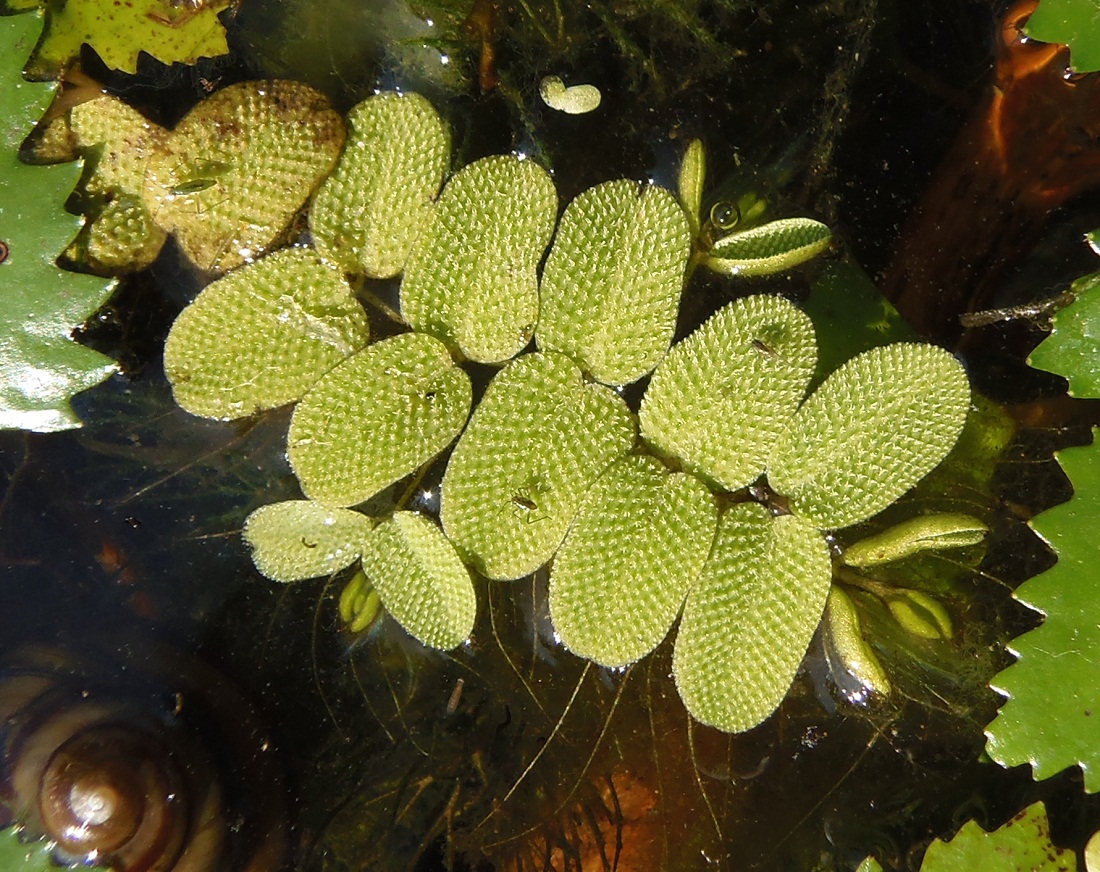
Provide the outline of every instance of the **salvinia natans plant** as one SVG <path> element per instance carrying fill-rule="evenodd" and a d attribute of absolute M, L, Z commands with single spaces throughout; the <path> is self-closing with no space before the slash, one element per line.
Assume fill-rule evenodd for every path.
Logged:
<path fill-rule="evenodd" d="M 265 506 L 249 516 L 244 533 L 260 572 L 283 583 L 356 568 L 340 599 L 341 614 L 353 630 L 365 629 L 382 607 L 421 643 L 443 649 L 459 645 L 473 632 L 477 603 L 471 575 L 511 582 L 550 564 L 550 613 L 556 633 L 571 651 L 606 667 L 621 667 L 651 653 L 681 615 L 673 657 L 676 685 L 692 715 L 727 732 L 748 729 L 769 716 L 784 698 L 831 596 L 834 558 L 830 532 L 862 522 L 896 501 L 944 458 L 958 438 L 971 400 L 967 377 L 955 357 L 933 346 L 903 342 L 854 357 L 806 397 L 817 358 L 813 324 L 795 305 L 778 296 L 750 295 L 721 307 L 684 340 L 671 347 L 683 287 L 696 266 L 747 276 L 789 269 L 829 247 L 828 227 L 797 217 L 729 231 L 723 218 L 700 221 L 705 172 L 702 144 L 688 147 L 677 192 L 624 179 L 602 183 L 575 196 L 561 215 L 554 181 L 536 162 L 510 154 L 483 158 L 448 176 L 451 137 L 433 108 L 419 95 L 382 93 L 352 109 L 343 156 L 313 196 L 309 217 L 313 245 L 283 249 L 235 270 L 207 287 L 179 317 L 167 341 L 164 360 L 179 404 L 199 415 L 230 419 L 296 401 L 286 451 L 306 499 Z M 966 516 L 925 516 L 850 551 L 863 565 L 980 540 L 985 527 Z M 411 330 L 374 342 L 347 275 L 360 282 L 401 275 L 399 315 Z M 436 519 L 400 506 L 380 511 L 380 493 L 423 470 L 449 448 Z M 865 648 L 837 590 L 831 630 L 852 659 Z M 475 409 L 467 361 L 498 366 Z M 629 408 L 619 389 L 650 376 L 638 409 Z"/>

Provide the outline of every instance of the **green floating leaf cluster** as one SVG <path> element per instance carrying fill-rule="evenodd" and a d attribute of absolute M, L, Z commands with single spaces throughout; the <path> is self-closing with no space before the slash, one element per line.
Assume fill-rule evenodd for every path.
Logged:
<path fill-rule="evenodd" d="M 143 268 L 155 259 L 169 234 L 173 234 L 185 255 L 201 270 L 219 273 L 250 262 L 281 241 L 295 214 L 332 170 L 345 140 L 345 123 L 319 92 L 300 83 L 263 79 L 229 86 L 196 105 L 171 131 L 159 127 L 116 98 L 105 96 L 80 104 L 54 125 L 68 128 L 53 139 L 68 138 L 74 156 L 83 154 L 91 167 L 80 191 L 89 222 L 71 253 L 99 271 L 114 274 Z"/>
<path fill-rule="evenodd" d="M 317 249 L 274 254 L 214 282 L 181 317 L 168 340 L 176 399 L 193 412 L 227 418 L 298 398 L 288 437 L 288 456 L 308 499 L 260 509 L 247 521 L 246 536 L 261 571 L 281 582 L 361 564 L 341 598 L 341 615 L 357 630 L 368 626 L 381 606 L 425 645 L 452 648 L 472 633 L 477 605 L 470 571 L 491 580 L 516 580 L 550 563 L 550 613 L 565 646 L 606 667 L 624 666 L 652 652 L 683 612 L 673 660 L 676 683 L 689 710 L 700 721 L 728 731 L 746 730 L 771 715 L 786 694 L 825 608 L 832 582 L 832 558 L 825 532 L 865 520 L 897 499 L 943 459 L 959 435 L 969 408 L 970 388 L 961 364 L 941 349 L 906 342 L 871 350 L 847 362 L 803 402 L 817 359 L 813 325 L 792 303 L 774 296 L 750 296 L 724 306 L 677 346 L 670 346 L 689 264 L 707 262 L 699 214 L 705 162 L 701 146 L 690 146 L 678 197 L 662 188 L 617 179 L 578 194 L 555 224 L 559 200 L 550 176 L 532 161 L 506 155 L 486 157 L 456 171 L 435 195 L 448 136 L 430 106 L 419 97 L 382 94 L 352 109 L 349 144 L 310 208 Z M 385 276 L 403 267 L 399 309 L 413 330 L 366 346 L 366 328 L 356 315 L 344 332 L 335 327 L 349 303 L 324 265 L 326 260 L 357 276 Z M 376 506 L 381 491 L 426 468 L 453 444 L 440 485 L 439 522 L 401 509 L 365 524 L 348 520 L 357 507 Z M 805 259 L 808 245 L 787 223 L 763 234 L 771 269 Z M 502 364 L 474 409 L 465 361 Z M 636 417 L 616 389 L 653 373 Z M 972 540 L 948 534 L 919 536 L 898 554 Z M 280 286 L 278 257 L 308 265 Z M 271 360 L 275 346 L 287 360 L 286 372 Z"/>
<path fill-rule="evenodd" d="M 84 223 L 64 210 L 64 204 L 80 175 L 79 163 L 29 166 L 19 160 L 19 149 L 55 92 L 55 85 L 24 81 L 20 68 L 41 28 L 41 17 L 32 13 L 5 18 L 0 29 L 0 221 L 0 314 L 0 427 L 52 432 L 81 425 L 68 403 L 73 395 L 102 381 L 116 369 L 112 360 L 72 340 L 72 331 L 83 324 L 107 298 L 115 285 L 108 280 L 60 269 L 55 260 Z"/>

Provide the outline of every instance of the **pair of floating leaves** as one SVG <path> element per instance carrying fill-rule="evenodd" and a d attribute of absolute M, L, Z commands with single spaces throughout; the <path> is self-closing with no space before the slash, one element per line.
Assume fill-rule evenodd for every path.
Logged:
<path fill-rule="evenodd" d="M 247 518 L 244 534 L 258 569 L 266 576 L 283 583 L 335 573 L 360 560 L 366 581 L 341 602 L 342 612 L 353 628 L 373 590 L 387 611 L 413 636 L 427 646 L 448 649 L 461 644 L 472 632 L 476 611 L 476 597 L 467 568 L 434 522 L 414 512 L 398 512 L 373 527 L 369 518 L 352 510 L 326 507 L 313 501 L 301 500 L 263 506 Z M 361 591 L 363 602 L 351 602 Z"/>
<path fill-rule="evenodd" d="M 673 334 L 690 246 L 689 227 L 682 208 L 667 190 L 653 186 L 640 188 L 636 182 L 621 179 L 592 187 L 571 201 L 562 217 L 544 271 L 540 291 L 541 308 L 536 336 L 540 349 L 566 352 L 597 380 L 613 385 L 631 383 L 652 369 L 667 350 Z"/>
<path fill-rule="evenodd" d="M 557 214 L 557 194 L 548 173 L 534 162 L 511 156 L 493 156 L 468 164 L 448 181 L 437 203 L 432 220 L 410 256 L 400 290 L 401 313 L 414 329 L 436 336 L 456 348 L 467 358 L 481 362 L 501 362 L 519 353 L 531 340 L 539 314 L 537 267 L 550 240 Z"/>
<path fill-rule="evenodd" d="M 341 274 L 308 249 L 287 248 L 241 268 L 208 285 L 174 322 L 165 346 L 165 368 L 178 404 L 193 414 L 218 419 L 238 418 L 297 400 L 327 372 L 367 344 L 369 327 L 365 314 Z"/>
<path fill-rule="evenodd" d="M 587 491 L 610 463 L 630 450 L 634 440 L 634 424 L 625 402 L 610 389 L 583 381 L 580 369 L 565 355 L 550 352 L 525 355 L 507 365 L 492 381 L 451 456 L 442 482 L 440 515 L 444 529 L 468 563 L 490 579 L 517 579 L 542 566 L 557 550 Z"/>
<path fill-rule="evenodd" d="M 347 506 L 359 504 L 432 459 L 458 435 L 467 419 L 472 401 L 472 388 L 468 375 L 457 367 L 443 343 L 425 334 L 407 333 L 378 342 L 333 368 L 306 395 L 295 409 L 288 434 L 288 457 L 306 496 L 329 504 Z"/>
<path fill-rule="evenodd" d="M 450 132 L 429 102 L 419 95 L 390 92 L 370 97 L 352 109 L 347 117 L 348 135 L 344 151 L 334 171 L 316 193 L 310 212 L 310 227 L 317 250 L 347 272 L 385 279 L 396 275 L 403 269 L 412 247 L 430 219 L 433 203 L 449 165 Z"/>
<path fill-rule="evenodd" d="M 186 115 L 149 160 L 144 179 L 144 199 L 157 225 L 174 234 L 182 249 L 200 269 L 222 272 L 252 260 L 276 242 L 315 188 L 331 171 L 344 144 L 345 124 L 323 95 L 303 84 L 278 79 L 234 84 L 205 99 Z"/>

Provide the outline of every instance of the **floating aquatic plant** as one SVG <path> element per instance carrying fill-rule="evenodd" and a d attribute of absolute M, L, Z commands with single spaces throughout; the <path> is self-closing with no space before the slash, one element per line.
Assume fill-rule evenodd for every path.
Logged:
<path fill-rule="evenodd" d="M 829 245 L 829 230 L 816 222 L 789 218 L 709 239 L 714 220 L 700 221 L 706 159 L 700 144 L 689 145 L 677 196 L 659 187 L 618 179 L 581 192 L 564 210 L 541 276 L 537 269 L 554 230 L 558 196 L 549 175 L 533 161 L 503 154 L 477 160 L 450 177 L 432 204 L 447 138 L 425 100 L 382 94 L 351 110 L 352 138 L 336 171 L 314 200 L 317 253 L 273 254 L 220 280 L 180 317 L 169 339 L 170 376 L 193 410 L 215 409 L 227 385 L 240 386 L 235 414 L 275 404 L 262 386 L 278 382 L 286 403 L 301 397 L 290 426 L 287 454 L 308 500 L 257 510 L 245 531 L 260 571 L 281 582 L 360 565 L 341 595 L 340 615 L 356 630 L 368 627 L 382 607 L 424 645 L 453 648 L 472 632 L 476 603 L 470 572 L 491 580 L 516 580 L 550 563 L 550 618 L 567 648 L 604 666 L 624 666 L 652 652 L 684 611 L 672 661 L 677 687 L 695 718 L 729 732 L 749 729 L 775 711 L 790 686 L 831 593 L 833 560 L 825 533 L 866 520 L 909 490 L 951 450 L 966 417 L 971 394 L 962 366 L 942 349 L 908 342 L 875 348 L 847 361 L 804 401 L 817 362 L 813 324 L 795 305 L 779 297 L 755 294 L 724 306 L 679 344 L 669 348 L 691 259 L 729 273 L 774 272 L 800 263 Z M 368 345 L 359 314 L 346 334 L 335 328 L 350 304 L 322 263 L 327 258 L 347 272 L 384 276 L 404 265 L 399 312 L 414 330 Z M 378 507 L 378 493 L 440 457 L 457 437 L 440 484 L 439 521 L 402 509 L 355 523 L 356 507 Z M 904 543 L 866 546 L 885 559 L 973 542 L 979 521 L 957 518 L 925 521 L 893 535 Z M 258 350 L 211 348 L 246 313 L 232 308 L 253 294 L 259 304 L 253 330 L 264 332 L 274 317 L 284 338 L 254 338 Z M 502 364 L 474 408 L 465 360 Z M 282 256 L 311 265 L 292 288 L 272 289 Z M 294 380 L 273 375 L 270 349 L 281 344 L 301 366 Z M 615 389 L 653 373 L 636 417 Z M 303 302 L 321 286 L 334 288 L 328 309 Z M 887 596 L 916 612 L 915 599 L 900 591 Z M 522 354 L 533 336 L 540 350 Z M 365 259 L 366 249 L 392 253 Z"/>

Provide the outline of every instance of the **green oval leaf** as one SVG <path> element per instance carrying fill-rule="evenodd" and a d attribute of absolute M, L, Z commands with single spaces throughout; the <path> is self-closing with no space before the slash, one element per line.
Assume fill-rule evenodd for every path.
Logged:
<path fill-rule="evenodd" d="M 869 694 L 888 695 L 891 688 L 890 682 L 876 654 L 864 638 L 857 610 L 851 599 L 840 587 L 833 585 L 829 592 L 823 618 L 824 651 L 834 682 L 842 694 L 851 702 L 857 704 L 866 702 Z"/>
<path fill-rule="evenodd" d="M 584 383 L 579 368 L 564 355 L 553 353 L 526 354 L 509 364 L 493 379 L 451 457 L 442 482 L 440 516 L 445 530 L 469 564 L 492 579 L 514 579 L 527 575 L 545 563 L 557 549 L 587 490 L 614 459 L 627 453 L 634 441 L 634 425 L 626 404 L 618 395 L 603 386 Z"/>
<path fill-rule="evenodd" d="M 330 508 L 309 500 L 294 500 L 263 506 L 251 513 L 245 523 L 243 534 L 246 542 L 251 548 L 253 561 L 257 569 L 269 579 L 280 582 L 291 582 L 329 575 L 348 567 L 358 558 L 371 526 L 371 520 L 360 512 Z"/>
<path fill-rule="evenodd" d="M 400 273 L 416 240 L 430 218 L 431 211 L 450 160 L 450 132 L 429 102 L 420 95 L 389 92 L 373 96 L 355 106 L 347 116 L 348 134 L 345 149 L 335 169 L 318 190 L 310 209 L 310 228 L 318 251 L 348 272 L 386 279 Z"/>
<path fill-rule="evenodd" d="M 541 349 L 567 353 L 598 381 L 614 385 L 631 383 L 652 369 L 667 350 L 673 334 L 690 246 L 688 223 L 681 206 L 667 190 L 653 186 L 642 187 L 630 180 L 617 180 L 588 189 L 571 202 L 562 216 L 540 285 L 541 308 L 536 339 Z"/>
<path fill-rule="evenodd" d="M 144 182 L 144 201 L 159 226 L 175 235 L 180 247 L 199 269 L 222 272 L 255 259 L 276 242 L 317 185 L 332 170 L 345 139 L 344 122 L 320 92 L 300 83 L 267 79 L 231 85 L 198 104 L 181 121 L 149 161 Z"/>
<path fill-rule="evenodd" d="M 678 199 L 688 218 L 692 237 L 698 236 L 701 228 L 701 214 L 703 191 L 706 175 L 706 154 L 701 139 L 692 139 L 686 150 L 682 160 L 678 175 Z"/>
<path fill-rule="evenodd" d="M 428 229 L 422 234 L 409 259 L 400 292 L 401 312 L 413 327 L 454 345 L 470 360 L 498 363 L 515 355 L 527 345 L 533 334 L 539 311 L 536 269 L 548 243 L 556 220 L 557 194 L 548 173 L 535 163 L 512 156 L 492 156 L 463 167 L 444 187 Z"/>
<path fill-rule="evenodd" d="M 673 668 L 677 688 L 690 713 L 700 722 L 728 732 L 742 732 L 757 725 L 772 714 L 785 697 L 822 616 L 831 582 L 831 560 L 825 538 L 806 521 L 791 514 L 773 519 L 765 507 L 752 503 L 735 505 L 721 516 L 713 548 L 701 575 L 688 594 L 674 651 Z"/>
<path fill-rule="evenodd" d="M 365 313 L 342 276 L 309 249 L 287 248 L 241 268 L 208 285 L 177 318 L 167 338 L 164 355 L 165 369 L 177 403 L 192 414 L 219 419 L 239 418 L 297 400 L 329 370 L 367 344 L 369 328 Z"/>
<path fill-rule="evenodd" d="M 961 364 L 947 351 L 929 344 L 897 343 L 861 353 L 830 375 L 801 407 L 774 447 L 768 465 L 769 485 L 789 499 L 791 510 L 824 529 L 838 529 L 866 519 L 890 505 L 940 463 L 953 447 L 963 427 L 970 404 L 970 385 Z"/>
<path fill-rule="evenodd" d="M 567 87 L 559 76 L 546 76 L 540 82 L 539 93 L 542 100 L 551 108 L 567 114 L 585 114 L 595 110 L 600 104 L 602 96 L 600 91 L 596 86 L 589 84 L 579 84 Z"/>
<path fill-rule="evenodd" d="M 866 567 L 900 560 L 924 551 L 968 546 L 982 542 L 989 528 L 976 518 L 962 513 L 933 513 L 912 518 L 872 536 L 860 540 L 847 548 L 842 555 L 843 562 L 853 567 Z"/>
<path fill-rule="evenodd" d="M 809 319 L 789 302 L 777 296 L 757 295 L 741 299 L 719 310 L 696 331 L 673 348 L 657 368 L 641 404 L 639 417 L 642 436 L 659 452 L 679 458 L 687 469 L 725 489 L 735 490 L 749 484 L 762 473 L 773 444 L 787 427 L 814 371 L 816 353 L 813 326 Z"/>
<path fill-rule="evenodd" d="M 407 333 L 378 342 L 334 368 L 308 392 L 293 413 L 288 436 L 288 457 L 306 496 L 329 504 L 349 506 L 362 502 L 423 465 L 449 445 L 465 424 L 471 406 L 472 390 L 468 375 L 457 367 L 442 342 L 423 334 Z"/>
<path fill-rule="evenodd" d="M 809 218 L 789 218 L 774 221 L 746 230 L 733 233 L 716 241 L 704 261 L 705 265 L 716 272 L 733 276 L 754 276 L 769 275 L 790 269 L 811 259 L 828 248 L 833 235 L 827 225 Z"/>
<path fill-rule="evenodd" d="M 688 588 L 703 567 L 714 535 L 718 515 L 713 496 L 698 479 L 683 473 L 672 474 L 653 458 L 635 455 L 619 459 L 605 472 L 589 492 L 553 562 L 548 599 L 553 626 L 568 649 L 607 667 L 621 667 L 646 655 L 663 640 L 680 609 Z"/>
<path fill-rule="evenodd" d="M 432 521 L 418 513 L 401 511 L 381 522 L 366 539 L 362 555 L 363 570 L 387 610 L 407 632 L 426 646 L 442 649 L 450 649 L 462 644 L 472 632 L 477 608 L 475 592 L 468 571 L 452 545 Z"/>

